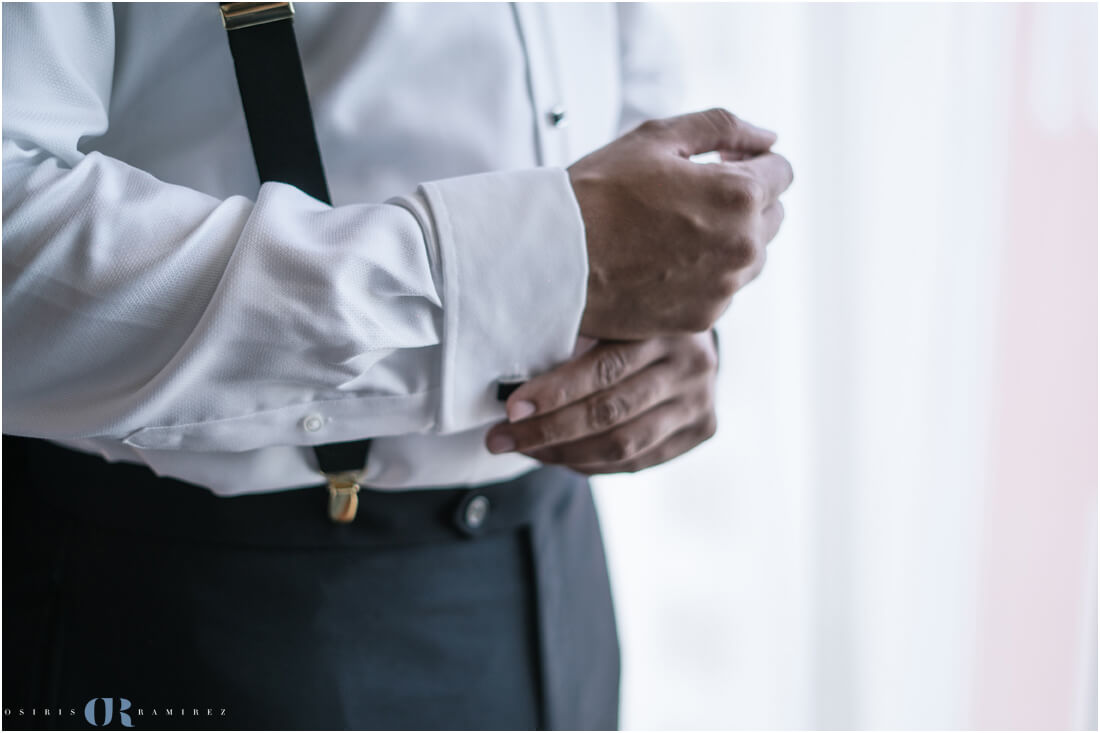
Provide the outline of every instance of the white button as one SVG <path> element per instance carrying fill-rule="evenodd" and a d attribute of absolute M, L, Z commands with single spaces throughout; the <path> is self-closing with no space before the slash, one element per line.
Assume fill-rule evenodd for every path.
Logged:
<path fill-rule="evenodd" d="M 316 432 L 322 429 L 324 425 L 324 420 L 322 416 L 317 414 L 312 414 L 305 417 L 302 421 L 302 428 L 309 432 Z"/>

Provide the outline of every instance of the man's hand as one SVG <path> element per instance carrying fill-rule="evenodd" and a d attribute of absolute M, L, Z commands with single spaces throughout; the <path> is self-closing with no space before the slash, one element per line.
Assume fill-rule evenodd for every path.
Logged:
<path fill-rule="evenodd" d="M 571 361 L 522 385 L 510 396 L 506 408 L 512 422 L 496 425 L 487 435 L 487 447 L 494 453 L 519 451 L 547 464 L 562 464 L 584 474 L 633 472 L 670 460 L 711 437 L 715 433 L 714 390 L 718 355 L 710 332 L 627 342 L 601 342 Z"/>
<path fill-rule="evenodd" d="M 585 225 L 590 271 L 586 305 L 579 332 L 596 339 L 640 339 L 679 333 L 697 333 L 709 329 L 727 306 L 733 294 L 759 274 L 765 259 L 765 246 L 775 235 L 784 217 L 778 197 L 792 182 L 793 173 L 786 159 L 769 151 L 776 135 L 741 121 L 723 109 L 712 110 L 649 122 L 576 162 L 568 171 Z M 721 151 L 724 163 L 694 164 L 688 156 L 711 151 Z"/>

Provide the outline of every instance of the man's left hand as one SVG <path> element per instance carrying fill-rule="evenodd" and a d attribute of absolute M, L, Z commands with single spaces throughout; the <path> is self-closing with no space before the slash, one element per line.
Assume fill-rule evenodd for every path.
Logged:
<path fill-rule="evenodd" d="M 571 361 L 522 385 L 509 397 L 506 408 L 511 421 L 492 427 L 485 442 L 492 453 L 519 451 L 546 464 L 560 464 L 584 474 L 634 472 L 676 458 L 712 436 L 716 428 L 714 396 L 718 359 L 715 342 L 710 332 L 627 342 L 600 342 Z"/>

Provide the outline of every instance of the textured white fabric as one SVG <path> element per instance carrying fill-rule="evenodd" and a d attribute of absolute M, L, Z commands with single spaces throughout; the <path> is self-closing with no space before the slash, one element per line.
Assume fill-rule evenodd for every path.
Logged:
<path fill-rule="evenodd" d="M 194 4 L 7 4 L 3 5 L 4 431 L 52 439 L 115 460 L 135 461 L 226 495 L 317 484 L 311 444 L 375 437 L 366 483 L 376 488 L 467 484 L 506 478 L 533 467 L 526 457 L 489 455 L 482 446 L 484 430 L 504 413 L 495 399 L 496 378 L 537 374 L 569 358 L 583 307 L 587 269 L 582 220 L 562 165 L 616 135 L 623 97 L 618 13 L 603 6 L 546 7 L 526 21 L 508 5 L 298 5 L 295 23 L 334 207 L 326 206 L 288 185 L 258 183 L 225 34 L 214 3 Z M 535 101 L 584 99 L 584 109 L 569 108 L 569 128 L 553 127 Z M 560 71 L 552 65 L 565 54 L 583 56 Z"/>

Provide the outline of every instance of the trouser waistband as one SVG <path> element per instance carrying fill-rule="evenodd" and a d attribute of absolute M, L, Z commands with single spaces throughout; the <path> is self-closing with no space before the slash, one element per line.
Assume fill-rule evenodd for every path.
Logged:
<path fill-rule="evenodd" d="M 323 547 L 394 545 L 452 540 L 520 528 L 579 486 L 576 475 L 562 468 L 543 467 L 512 480 L 473 488 L 360 491 L 358 516 L 349 524 L 335 524 L 327 517 L 328 489 L 324 486 L 222 498 L 202 487 L 156 475 L 144 465 L 111 462 L 40 440 L 4 436 L 4 492 L 25 491 L 55 510 L 105 527 L 191 541 L 239 545 Z"/>

